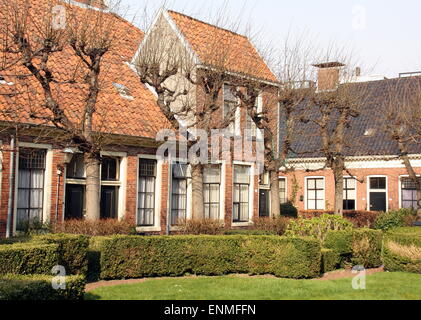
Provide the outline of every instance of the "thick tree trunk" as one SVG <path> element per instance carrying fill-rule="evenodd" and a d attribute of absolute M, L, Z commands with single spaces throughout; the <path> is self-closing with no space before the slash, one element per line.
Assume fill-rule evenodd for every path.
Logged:
<path fill-rule="evenodd" d="M 86 178 L 86 220 L 92 221 L 96 221 L 100 220 L 100 164 L 99 158 L 95 155 L 85 154 Z"/>
<path fill-rule="evenodd" d="M 335 183 L 335 192 L 334 209 L 335 215 L 342 216 L 343 216 L 343 205 L 344 181 L 344 177 L 343 172 L 344 168 L 341 164 L 344 162 L 340 160 L 336 160 L 334 161 L 338 161 L 338 163 L 334 165 L 333 171 Z"/>
<path fill-rule="evenodd" d="M 271 201 L 271 217 L 279 217 L 281 214 L 280 205 L 279 184 L 279 175 L 277 171 L 272 171 L 268 174 L 270 174 L 270 181 Z"/>
<path fill-rule="evenodd" d="M 197 165 L 192 165 L 192 189 L 193 197 L 192 195 L 193 201 L 193 219 L 205 219 L 204 205 L 203 184 L 203 166 L 199 164 Z"/>

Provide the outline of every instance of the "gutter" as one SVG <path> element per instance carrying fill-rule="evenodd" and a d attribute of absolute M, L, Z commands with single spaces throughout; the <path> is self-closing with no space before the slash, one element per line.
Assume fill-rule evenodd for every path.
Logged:
<path fill-rule="evenodd" d="M 12 181 L 14 181 L 14 166 L 15 160 L 14 154 L 15 144 L 15 140 L 14 136 L 11 136 L 11 141 L 10 145 L 11 147 L 10 156 L 10 160 L 9 181 L 9 187 L 8 208 L 7 221 L 6 234 L 6 238 L 10 238 L 12 235 L 11 225 L 12 223 L 12 214 L 13 210 L 12 206 L 13 196 L 13 185 Z"/>

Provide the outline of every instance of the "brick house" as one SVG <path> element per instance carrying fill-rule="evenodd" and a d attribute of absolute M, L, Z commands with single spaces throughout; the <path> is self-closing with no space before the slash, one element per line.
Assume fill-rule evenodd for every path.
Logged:
<path fill-rule="evenodd" d="M 97 10 L 110 17 L 118 33 L 116 44 L 106 57 L 109 68 L 103 81 L 97 107 L 98 112 L 94 129 L 106 137 L 101 164 L 101 218 L 126 219 L 135 223 L 139 232 L 165 233 L 168 226 L 176 231 L 175 217 L 192 217 L 191 181 L 183 164 L 174 164 L 170 171 L 168 163 L 155 155 L 159 144 L 155 139 L 158 131 L 172 127 L 159 108 L 153 91 L 141 84 L 132 64 L 144 42 L 149 36 L 125 20 L 107 11 L 102 2 L 90 2 L 80 0 L 69 3 L 82 13 L 86 10 Z M 30 102 L 20 99 L 16 93 L 22 88 L 17 78 L 5 72 L 0 78 L 0 101 L 2 130 L 0 136 L 1 147 L 0 196 L 0 237 L 10 236 L 16 233 L 26 221 L 37 218 L 43 221 L 63 221 L 67 219 L 83 219 L 85 215 L 85 171 L 82 154 L 75 148 L 63 148 L 53 125 L 37 123 L 30 115 L 35 104 L 42 104 L 42 91 L 35 80 L 29 80 L 27 86 L 37 93 Z M 245 37 L 174 12 L 164 11 L 157 17 L 157 23 L 168 23 L 170 29 L 180 41 L 180 45 L 191 53 L 197 66 L 197 72 L 209 67 L 203 41 L 214 34 L 220 34 L 243 58 L 232 64 L 230 70 L 235 77 L 250 77 L 266 83 L 269 89 L 261 94 L 258 107 L 277 112 L 276 91 L 276 79 L 249 40 Z M 250 226 L 254 217 L 259 216 L 259 179 L 251 174 L 255 164 L 242 161 L 223 162 L 204 171 L 205 204 L 209 217 L 223 219 L 226 225 L 234 227 Z M 66 105 L 66 112 L 76 116 L 80 106 L 83 89 L 67 84 L 60 88 L 61 103 Z M 251 122 L 228 94 L 220 93 L 221 106 L 220 117 L 224 116 L 224 107 L 234 107 L 238 110 L 233 130 L 240 133 Z M 65 77 L 68 67 L 76 64 L 75 57 L 70 50 L 65 50 L 51 60 L 53 73 Z M 11 119 L 4 110 L 19 104 L 19 117 Z M 10 124 L 14 121 L 24 125 L 17 135 Z M 33 7 L 39 9 L 48 2 L 36 0 Z M 16 67 L 16 74 L 25 72 L 22 67 Z M 194 99 L 201 99 L 200 92 L 194 92 Z M 234 193 L 241 188 L 241 194 Z"/>
<path fill-rule="evenodd" d="M 418 77 L 392 79 L 378 78 L 356 77 L 350 86 L 357 86 L 362 82 L 366 85 L 368 97 L 365 101 L 360 116 L 353 120 L 347 139 L 350 143 L 346 150 L 346 163 L 349 173 L 344 173 L 346 178 L 344 184 L 344 210 L 382 211 L 393 210 L 401 208 L 416 208 L 416 188 L 409 178 L 408 173 L 402 161 L 397 157 L 400 153 L 397 144 L 388 137 L 385 131 L 381 116 L 385 107 L 398 97 L 391 97 L 387 88 L 406 88 L 410 82 L 418 84 L 420 80 Z M 290 199 L 295 196 L 295 203 L 300 211 L 309 210 L 333 210 L 334 200 L 334 177 L 331 170 L 322 170 L 325 162 L 320 152 L 321 144 L 321 137 L 315 134 L 317 128 L 308 124 L 298 124 L 297 135 L 294 142 L 293 149 L 296 154 L 292 156 L 288 163 L 297 170 L 281 177 L 282 193 L 283 200 Z M 318 90 L 333 90 L 339 82 L 341 64 L 323 64 L 318 66 Z M 410 145 L 409 152 L 410 161 L 416 172 L 421 175 L 421 145 Z"/>

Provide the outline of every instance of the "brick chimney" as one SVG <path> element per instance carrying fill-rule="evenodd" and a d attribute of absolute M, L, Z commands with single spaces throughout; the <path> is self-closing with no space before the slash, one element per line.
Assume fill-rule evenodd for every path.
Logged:
<path fill-rule="evenodd" d="M 106 9 L 108 8 L 106 4 L 108 2 L 105 0 L 74 0 L 74 1 L 82 4 L 89 5 L 89 6 L 101 9 Z"/>
<path fill-rule="evenodd" d="M 318 68 L 318 90 L 323 91 L 336 90 L 339 84 L 340 80 L 340 74 L 341 68 L 345 66 L 345 65 L 339 62 L 329 62 L 313 65 L 314 67 Z"/>

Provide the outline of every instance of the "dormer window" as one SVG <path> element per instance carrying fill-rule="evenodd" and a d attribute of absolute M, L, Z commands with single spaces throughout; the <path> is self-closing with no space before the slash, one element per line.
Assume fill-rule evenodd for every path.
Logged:
<path fill-rule="evenodd" d="M 130 91 L 125 85 L 117 83 L 113 83 L 113 85 L 117 90 L 122 97 L 129 100 L 134 100 L 134 98 L 131 93 Z"/>
<path fill-rule="evenodd" d="M 369 128 L 371 129 L 367 129 L 364 134 L 365 137 L 373 137 L 376 133 L 377 130 L 373 128 Z"/>

